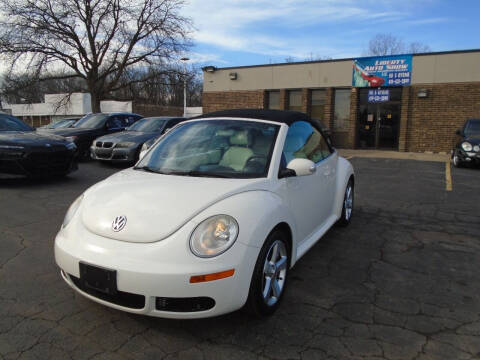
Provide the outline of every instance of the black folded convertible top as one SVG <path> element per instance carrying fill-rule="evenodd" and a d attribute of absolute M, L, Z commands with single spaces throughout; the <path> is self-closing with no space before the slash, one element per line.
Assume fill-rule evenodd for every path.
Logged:
<path fill-rule="evenodd" d="M 303 113 L 295 111 L 283 110 L 255 109 L 233 109 L 231 110 L 225 110 L 208 113 L 193 118 L 191 119 L 209 118 L 222 117 L 243 118 L 267 120 L 280 123 L 284 123 L 290 126 L 293 123 L 297 121 L 304 121 L 309 123 L 318 129 L 318 123 L 307 115 Z"/>

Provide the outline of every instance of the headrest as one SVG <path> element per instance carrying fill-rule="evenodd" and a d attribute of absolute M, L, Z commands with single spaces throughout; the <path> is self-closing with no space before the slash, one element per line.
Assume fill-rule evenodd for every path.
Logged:
<path fill-rule="evenodd" d="M 238 131 L 233 135 L 231 136 L 229 140 L 231 145 L 250 146 L 252 142 L 252 137 L 250 132 L 246 130 L 241 130 L 243 131 Z"/>
<path fill-rule="evenodd" d="M 291 137 L 287 137 L 285 143 L 284 147 L 284 151 L 287 153 L 294 153 L 303 147 L 305 144 L 302 137 L 300 136 L 289 136 Z"/>
<path fill-rule="evenodd" d="M 223 136 L 230 137 L 234 135 L 234 130 L 232 129 L 221 129 L 216 131 L 216 136 Z"/>

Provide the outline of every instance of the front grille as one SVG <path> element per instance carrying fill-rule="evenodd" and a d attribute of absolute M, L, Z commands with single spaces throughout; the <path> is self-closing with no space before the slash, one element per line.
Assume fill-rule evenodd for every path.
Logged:
<path fill-rule="evenodd" d="M 160 297 L 156 297 L 156 310 L 175 312 L 192 312 L 205 311 L 210 309 L 215 306 L 215 300 L 211 298 L 207 297 L 176 298 Z"/>
<path fill-rule="evenodd" d="M 36 170 L 44 170 L 61 171 L 66 170 L 69 168 L 73 154 L 67 150 L 62 151 L 42 152 L 34 152 L 29 154 L 26 159 L 29 163 L 29 167 Z"/>
<path fill-rule="evenodd" d="M 97 141 L 95 144 L 96 147 L 99 148 L 112 148 L 113 144 L 113 142 L 107 142 Z"/>
<path fill-rule="evenodd" d="M 100 299 L 117 305 L 134 309 L 143 309 L 145 306 L 145 296 L 126 292 L 118 291 L 116 295 L 112 295 L 106 294 L 96 290 L 86 287 L 79 278 L 69 274 L 69 277 L 77 288 L 90 295 Z"/>

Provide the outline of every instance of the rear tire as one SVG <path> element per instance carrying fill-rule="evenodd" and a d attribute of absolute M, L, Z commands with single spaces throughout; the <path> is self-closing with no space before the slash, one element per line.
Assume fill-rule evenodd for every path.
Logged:
<path fill-rule="evenodd" d="M 271 315 L 278 309 L 286 289 L 290 260 L 290 251 L 287 236 L 278 229 L 269 235 L 260 251 L 254 270 L 250 286 L 249 294 L 246 305 L 246 310 L 257 317 L 263 317 Z"/>
<path fill-rule="evenodd" d="M 354 185 L 353 180 L 354 179 L 350 178 L 346 187 L 343 202 L 341 218 L 338 220 L 337 224 L 344 227 L 349 225 L 350 222 L 353 215 L 354 203 Z"/>

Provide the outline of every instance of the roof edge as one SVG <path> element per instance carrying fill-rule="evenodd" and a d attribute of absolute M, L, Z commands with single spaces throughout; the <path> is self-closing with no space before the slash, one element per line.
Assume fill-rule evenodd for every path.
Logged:
<path fill-rule="evenodd" d="M 247 65 L 242 66 L 220 67 L 215 67 L 215 71 L 224 70 L 242 69 L 249 68 L 265 67 L 276 66 L 301 65 L 305 64 L 326 63 L 332 62 L 351 61 L 361 58 L 378 57 L 376 56 L 363 56 L 359 57 L 344 58 L 334 59 L 321 60 L 307 61 L 293 62 L 275 63 L 269 64 Z M 420 53 L 415 53 L 413 54 L 409 53 L 390 55 L 385 55 L 385 57 L 392 56 L 412 55 L 414 57 L 419 56 L 442 55 L 452 54 L 469 53 L 480 52 L 480 48 L 476 49 L 455 50 L 447 51 L 432 52 Z M 205 72 L 205 70 L 201 69 Z"/>

